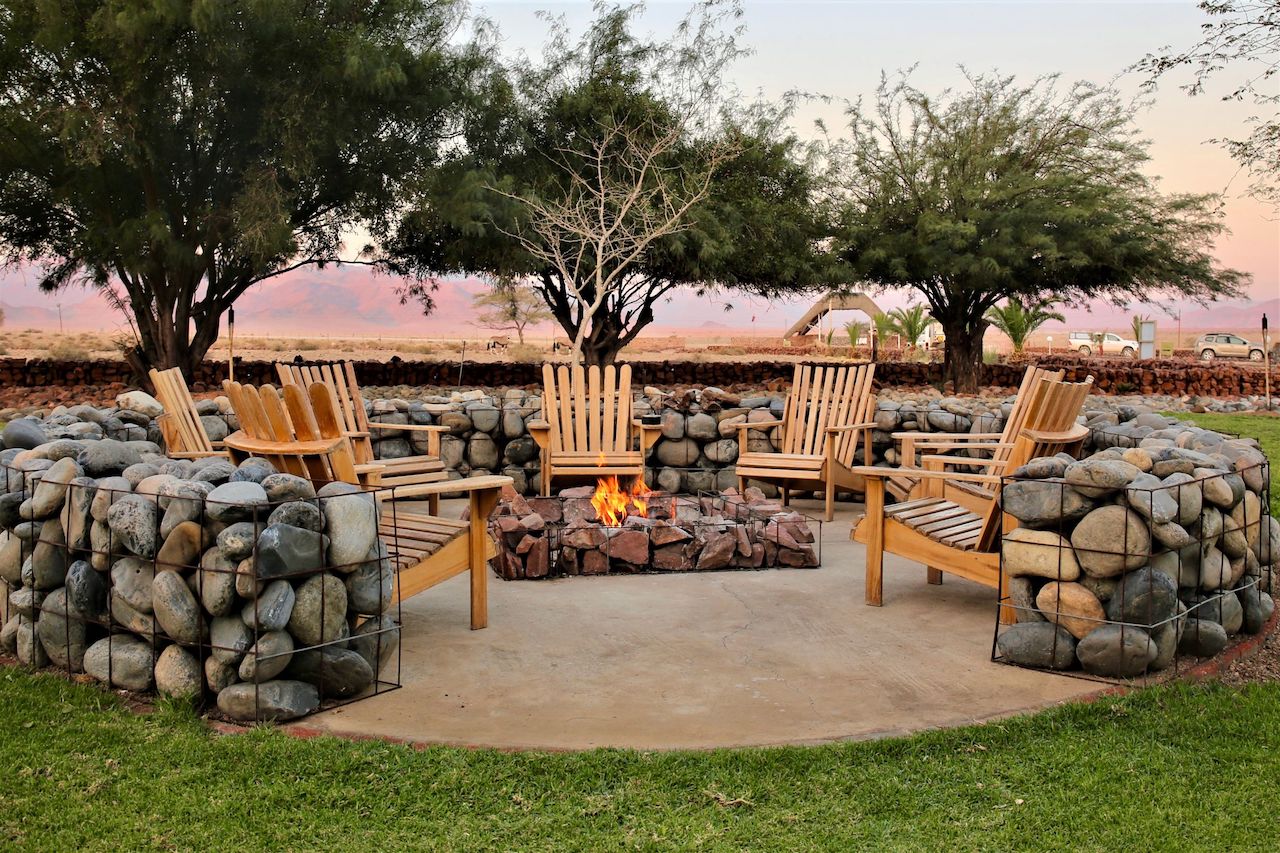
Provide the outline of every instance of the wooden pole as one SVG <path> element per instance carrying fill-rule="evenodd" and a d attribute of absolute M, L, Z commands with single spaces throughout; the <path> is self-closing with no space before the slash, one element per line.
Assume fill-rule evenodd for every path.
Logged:
<path fill-rule="evenodd" d="M 234 382 L 234 307 L 228 309 L 228 377 L 229 381 Z"/>
<path fill-rule="evenodd" d="M 1270 376 L 1271 370 L 1268 319 L 1264 312 L 1262 319 L 1262 341 L 1264 356 L 1264 383 L 1267 411 L 1272 411 L 1271 388 Z"/>

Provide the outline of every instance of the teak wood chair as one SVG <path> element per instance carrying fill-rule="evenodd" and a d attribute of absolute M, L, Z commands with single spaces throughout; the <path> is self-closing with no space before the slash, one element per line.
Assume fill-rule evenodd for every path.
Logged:
<path fill-rule="evenodd" d="M 343 430 L 351 441 L 357 465 L 366 466 L 376 464 L 380 466 L 380 485 L 390 487 L 446 481 L 448 475 L 440 454 L 440 436 L 450 428 L 438 425 L 385 424 L 369 420 L 362 394 L 351 361 L 333 362 L 276 362 L 276 369 L 283 386 L 296 385 L 306 388 L 317 381 L 325 384 L 333 393 L 333 407 L 340 417 Z M 426 454 L 393 459 L 375 460 L 371 437 L 374 430 L 417 432 L 426 434 L 428 450 Z M 430 500 L 432 513 L 438 511 L 438 496 L 433 495 Z"/>
<path fill-rule="evenodd" d="M 643 479 L 646 455 L 660 431 L 660 426 L 643 424 L 632 418 L 631 365 L 584 368 L 580 365 L 556 367 L 546 363 L 543 367 L 544 391 L 542 401 L 542 418 L 529 421 L 527 428 L 541 450 L 541 495 L 549 495 L 554 479 L 568 477 L 632 476 Z M 639 449 L 634 448 L 638 436 Z"/>
<path fill-rule="evenodd" d="M 919 472 L 925 494 L 911 501 L 885 506 L 885 484 L 893 469 L 867 467 L 859 470 L 866 478 L 866 514 L 851 532 L 851 538 L 866 545 L 865 603 L 878 607 L 882 602 L 884 553 L 892 553 L 925 564 L 929 583 L 941 583 L 944 571 L 997 589 L 1000 585 L 1000 537 L 1017 523 L 1001 512 L 999 497 L 1002 476 L 1033 458 L 1079 449 L 1089 430 L 1075 421 L 1093 384 L 1092 377 L 1078 384 L 1042 378 L 1031 396 L 1024 424 L 1004 461 L 939 455 L 925 457 L 925 468 Z M 956 483 L 980 484 L 990 490 L 990 497 L 975 510 L 947 497 L 946 488 Z M 981 465 L 989 470 L 985 475 L 944 471 L 946 464 Z M 1002 607 L 1001 619 L 1010 622 L 1012 614 Z"/>
<path fill-rule="evenodd" d="M 486 523 L 504 487 L 512 485 L 509 476 L 484 476 L 451 481 L 402 485 L 384 493 L 380 488 L 373 493 L 379 505 L 379 533 L 388 544 L 389 556 L 397 573 L 392 605 L 463 572 L 470 572 L 471 628 L 478 629 L 488 626 L 487 587 L 488 560 L 497 555 L 497 548 Z M 254 387 L 228 382 L 225 387 L 241 417 L 242 429 L 227 438 L 226 444 L 234 461 L 257 455 L 270 461 L 280 471 L 306 477 L 318 486 L 337 481 L 363 485 L 349 436 L 333 400 L 332 389 L 323 383 L 284 386 L 283 399 L 273 386 Z M 470 512 L 466 520 L 447 519 L 397 501 L 437 496 L 446 492 L 467 492 Z"/>
<path fill-rule="evenodd" d="M 185 380 L 178 368 L 171 368 L 162 371 L 152 368 L 149 375 L 158 400 L 166 411 L 157 419 L 169 457 L 187 459 L 226 455 L 225 449 L 211 441 L 203 425 Z"/>
<path fill-rule="evenodd" d="M 871 431 L 875 425 L 870 419 L 874 405 L 872 387 L 875 365 L 831 366 L 797 364 L 782 419 L 739 424 L 739 451 L 737 473 L 740 490 L 745 488 L 748 478 L 781 485 L 784 504 L 788 502 L 790 489 L 825 489 L 825 520 L 832 521 L 836 489 L 863 491 L 864 483 L 854 466 L 859 440 L 862 446 L 864 463 L 869 466 L 872 460 Z M 779 453 L 747 451 L 748 430 L 779 430 Z"/>
<path fill-rule="evenodd" d="M 1038 390 L 1042 379 L 1061 380 L 1065 371 L 1029 366 L 1025 371 L 1008 418 L 1002 433 L 894 432 L 891 437 L 899 444 L 899 471 L 885 480 L 886 492 L 898 500 L 909 499 L 922 479 L 912 472 L 920 470 L 919 455 L 959 450 L 991 450 L 996 460 L 1006 459 L 1025 422 L 1030 400 Z M 957 482 L 951 485 L 959 491 L 971 492 L 980 499 L 989 499 L 991 493 L 985 484 Z"/>

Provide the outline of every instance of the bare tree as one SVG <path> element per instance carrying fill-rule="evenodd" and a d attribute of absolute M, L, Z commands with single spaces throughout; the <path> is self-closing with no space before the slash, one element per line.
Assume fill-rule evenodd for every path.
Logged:
<path fill-rule="evenodd" d="M 522 280 L 504 277 L 495 278 L 489 290 L 473 298 L 473 306 L 480 310 L 476 323 L 486 328 L 503 331 L 515 331 L 520 344 L 524 344 L 526 327 L 553 319 L 541 296 L 535 292 Z"/>
<path fill-rule="evenodd" d="M 554 270 L 566 286 L 564 293 L 569 299 L 570 326 L 574 331 L 572 358 L 580 362 L 588 329 L 608 301 L 617 307 L 649 306 L 676 283 L 645 276 L 639 261 L 656 241 L 691 227 L 689 211 L 708 196 L 716 169 L 733 153 L 730 143 L 709 144 L 696 165 L 691 166 L 687 156 L 676 156 L 685 139 L 685 128 L 677 124 L 661 128 L 649 121 L 631 123 L 624 119 L 600 124 L 600 132 L 592 138 L 583 138 L 577 147 L 559 147 L 550 155 L 556 168 L 565 174 L 567 192 L 545 196 L 511 193 L 496 185 L 490 188 L 520 204 L 527 214 L 517 228 L 506 232 L 540 263 Z M 588 353 L 592 362 L 612 357 L 612 353 Z"/>

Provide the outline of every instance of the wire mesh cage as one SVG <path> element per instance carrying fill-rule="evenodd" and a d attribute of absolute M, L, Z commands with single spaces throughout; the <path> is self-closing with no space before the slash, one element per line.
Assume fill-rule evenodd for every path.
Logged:
<path fill-rule="evenodd" d="M 1004 479 L 1000 501 L 1009 523 L 1002 541 L 1000 603 L 992 659 L 1019 665 L 1074 672 L 1101 679 L 1131 679 L 1181 673 L 1189 664 L 1223 651 L 1237 635 L 1259 633 L 1272 615 L 1275 574 L 1280 563 L 1280 524 L 1269 514 L 1270 465 L 1250 441 L 1221 436 L 1197 450 L 1184 443 L 1108 443 L 1109 448 L 1079 462 L 1064 456 L 1036 459 Z"/>
<path fill-rule="evenodd" d="M 236 720 L 290 719 L 400 686 L 400 616 L 397 591 L 395 530 L 378 529 L 378 493 L 335 482 L 316 491 L 308 480 L 277 472 L 261 459 L 235 466 L 221 456 L 198 460 L 161 460 L 124 466 L 121 476 L 88 477 L 73 457 L 5 464 L 2 471 L 0 571 L 5 587 L 3 648 L 24 664 L 86 674 L 117 689 L 188 696 Z"/>

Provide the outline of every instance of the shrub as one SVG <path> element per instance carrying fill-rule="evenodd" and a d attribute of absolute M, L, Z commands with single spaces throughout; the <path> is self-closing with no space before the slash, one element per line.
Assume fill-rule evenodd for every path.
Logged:
<path fill-rule="evenodd" d="M 520 363 L 540 363 L 546 360 L 545 355 L 541 349 L 535 346 L 528 344 L 516 344 L 509 347 L 506 354 L 508 359 L 513 362 Z"/>
<path fill-rule="evenodd" d="M 90 359 L 90 352 L 84 347 L 70 340 L 62 340 L 52 345 L 46 352 L 47 359 L 61 361 L 84 361 Z"/>

